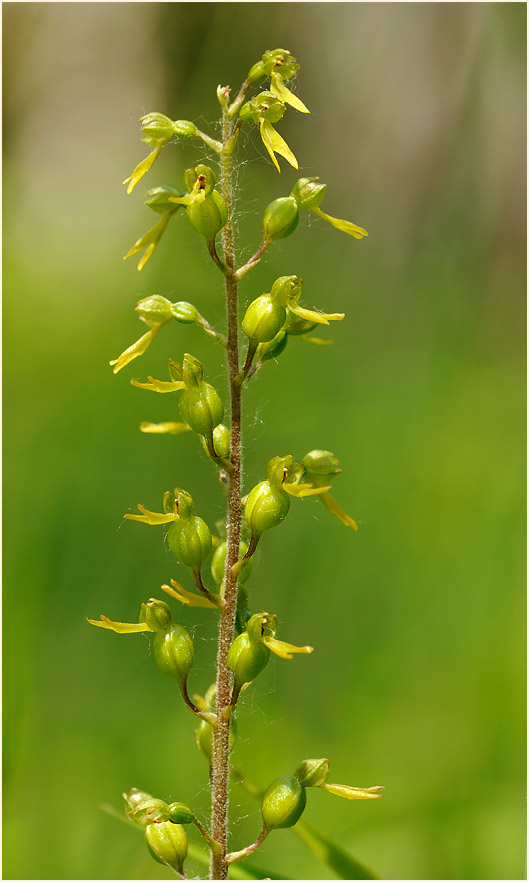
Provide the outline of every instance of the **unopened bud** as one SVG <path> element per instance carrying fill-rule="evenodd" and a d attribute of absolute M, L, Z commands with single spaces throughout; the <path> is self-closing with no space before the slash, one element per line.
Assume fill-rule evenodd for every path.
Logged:
<path fill-rule="evenodd" d="M 143 622 L 148 625 L 151 631 L 156 632 L 163 632 L 167 630 L 172 620 L 171 610 L 166 602 L 151 598 L 148 602 L 142 604 L 140 609 L 139 622 Z"/>
<path fill-rule="evenodd" d="M 175 120 L 173 124 L 175 135 L 180 138 L 189 138 L 197 136 L 197 127 L 191 121 L 187 120 Z"/>
<path fill-rule="evenodd" d="M 269 342 L 273 339 L 282 327 L 286 318 L 286 308 L 274 301 L 270 294 L 264 294 L 257 298 L 249 305 L 242 322 L 243 331 L 249 339 L 257 343 Z"/>
<path fill-rule="evenodd" d="M 172 316 L 180 323 L 186 324 L 195 323 L 199 317 L 198 311 L 194 305 L 188 302 L 182 301 L 171 304 L 172 310 Z"/>
<path fill-rule="evenodd" d="M 152 112 L 140 118 L 141 128 L 141 140 L 152 146 L 163 146 L 176 136 L 175 125 L 173 121 L 164 114 L 157 112 Z"/>
<path fill-rule="evenodd" d="M 319 786 L 327 781 L 329 770 L 330 761 L 326 758 L 320 759 L 312 759 L 304 760 L 297 769 L 294 774 L 298 780 L 302 787 Z"/>
<path fill-rule="evenodd" d="M 180 197 L 184 194 L 179 193 L 175 188 L 168 186 L 157 186 L 146 192 L 145 197 L 144 204 L 157 213 L 162 214 L 168 211 L 174 212 L 183 207 L 176 204 L 170 200 L 170 197 Z"/>
<path fill-rule="evenodd" d="M 299 212 L 297 203 L 294 197 L 280 197 L 269 204 L 265 210 L 263 217 L 263 228 L 265 240 L 270 241 L 287 237 L 293 233 L 297 226 L 299 221 Z"/>
<path fill-rule="evenodd" d="M 174 824 L 186 824 L 191 823 L 195 820 L 195 815 L 191 808 L 183 803 L 177 802 L 173 802 L 168 806 L 169 814 L 169 820 Z"/>
<path fill-rule="evenodd" d="M 269 830 L 276 828 L 287 828 L 292 826 L 298 821 L 306 806 L 306 793 L 305 789 L 294 775 L 285 775 L 277 778 L 271 783 L 263 795 L 261 809 L 264 826 Z"/>
<path fill-rule="evenodd" d="M 297 181 L 291 193 L 291 195 L 296 201 L 301 210 L 310 210 L 318 207 L 323 200 L 328 185 L 316 183 L 320 179 L 317 177 L 310 177 L 308 178 L 302 178 Z"/>
<path fill-rule="evenodd" d="M 187 629 L 178 624 L 172 624 L 166 631 L 155 634 L 154 641 L 154 657 L 159 670 L 167 676 L 177 679 L 183 688 L 194 661 L 194 646 L 192 638 Z"/>
<path fill-rule="evenodd" d="M 151 824 L 146 827 L 146 840 L 148 848 L 151 854 L 157 861 L 170 867 L 181 875 L 183 871 L 183 864 L 187 855 L 188 846 L 187 837 L 182 826 L 167 821 L 157 824 Z"/>
<path fill-rule="evenodd" d="M 211 568 L 212 575 L 217 585 L 221 584 L 224 578 L 227 552 L 227 541 L 223 541 L 216 548 L 212 559 Z M 253 560 L 251 558 L 239 575 L 238 580 L 240 584 L 244 584 L 247 580 L 251 572 Z M 248 544 L 242 540 L 239 545 L 239 556 L 241 557 L 245 555 L 248 549 Z"/>
<path fill-rule="evenodd" d="M 327 480 L 333 478 L 342 472 L 337 457 L 329 451 L 317 450 L 312 450 L 303 459 L 303 464 L 307 473 Z"/>
<path fill-rule="evenodd" d="M 263 61 L 260 61 L 252 66 L 247 76 L 247 79 L 250 84 L 253 84 L 261 81 L 266 78 L 267 74 Z"/>
<path fill-rule="evenodd" d="M 228 459 L 230 454 L 230 438 L 231 436 L 229 428 L 223 424 L 220 424 L 213 429 L 213 445 L 215 453 L 220 459 Z M 210 453 L 204 436 L 202 436 L 202 445 L 206 453 Z"/>
<path fill-rule="evenodd" d="M 173 304 L 166 298 L 161 295 L 153 295 L 139 301 L 136 306 L 135 310 L 139 316 L 149 322 L 156 323 L 164 323 L 170 320 L 173 316 Z"/>

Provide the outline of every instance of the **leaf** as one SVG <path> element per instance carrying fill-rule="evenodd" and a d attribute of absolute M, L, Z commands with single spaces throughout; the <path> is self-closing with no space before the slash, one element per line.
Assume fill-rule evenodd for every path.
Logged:
<path fill-rule="evenodd" d="M 339 879 L 352 880 L 360 880 L 379 879 L 376 875 L 357 861 L 342 848 L 331 840 L 328 836 L 306 822 L 300 820 L 293 828 L 293 832 L 298 836 L 315 856 L 333 870 Z"/>

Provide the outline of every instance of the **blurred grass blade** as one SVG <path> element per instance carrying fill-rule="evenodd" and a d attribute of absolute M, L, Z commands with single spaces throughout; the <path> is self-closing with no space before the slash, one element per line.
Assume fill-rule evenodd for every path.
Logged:
<path fill-rule="evenodd" d="M 311 825 L 302 821 L 298 821 L 293 830 L 315 856 L 333 870 L 339 879 L 354 880 L 362 880 L 377 879 L 380 878 L 358 862 L 343 849 L 337 845 L 323 833 Z"/>

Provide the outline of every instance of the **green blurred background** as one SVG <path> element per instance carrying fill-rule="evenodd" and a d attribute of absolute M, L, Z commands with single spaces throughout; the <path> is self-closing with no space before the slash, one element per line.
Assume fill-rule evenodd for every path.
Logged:
<path fill-rule="evenodd" d="M 279 127 L 307 175 L 319 174 L 328 187 L 324 209 L 368 228 L 370 238 L 358 243 L 305 214 L 295 236 L 276 245 L 242 287 L 243 304 L 266 290 L 279 274 L 303 274 L 307 304 L 348 313 L 345 322 L 330 329 L 335 346 L 318 348 L 294 339 L 278 364 L 268 363 L 247 391 L 245 488 L 260 480 L 269 457 L 321 447 L 335 451 L 344 469 L 334 495 L 360 523 L 358 534 L 344 528 L 315 500 L 295 501 L 283 526 L 265 537 L 251 583 L 252 605 L 278 613 L 284 639 L 317 646 L 312 657 L 272 663 L 247 693 L 240 719 L 236 758 L 262 786 L 311 755 L 331 757 L 332 780 L 362 786 L 385 784 L 383 801 L 351 803 L 312 791 L 306 816 L 385 879 L 520 879 L 524 876 L 525 806 L 524 554 L 525 48 L 526 7 L 523 3 L 93 3 L 4 3 L 4 366 L 5 388 L 4 505 L 4 879 L 167 879 L 171 873 L 152 861 L 139 834 L 100 811 L 100 802 L 121 807 L 120 792 L 135 785 L 167 798 L 189 801 L 207 818 L 209 797 L 205 763 L 193 744 L 193 720 L 177 699 L 175 684 L 157 674 L 145 636 L 122 638 L 87 627 L 85 616 L 134 620 L 140 604 L 171 577 L 187 580 L 154 529 L 121 520 L 139 501 L 156 510 L 165 489 L 179 485 L 191 490 L 199 511 L 212 525 L 222 512 L 222 494 L 195 437 L 142 436 L 138 422 L 176 419 L 175 401 L 131 388 L 130 377 L 164 376 L 168 356 L 190 351 L 204 361 L 208 377 L 224 390 L 220 351 L 195 328 L 169 327 L 142 359 L 113 378 L 108 362 L 142 333 L 132 306 L 152 292 L 192 301 L 213 322 L 223 325 L 223 287 L 202 242 L 183 218 L 175 220 L 143 274 L 121 256 L 153 220 L 140 197 L 158 182 L 179 185 L 182 169 L 210 155 L 193 144 L 171 146 L 130 198 L 120 183 L 144 154 L 137 119 L 152 109 L 207 126 L 217 117 L 216 85 L 237 85 L 266 48 L 286 45 L 302 64 L 296 87 L 313 113 L 308 117 L 290 110 Z M 288 193 L 298 174 L 284 163 L 278 177 L 255 133 L 243 136 L 237 175 L 238 239 L 242 258 L 253 252 L 266 202 Z M 253 863 L 293 878 L 333 878 L 288 830 L 271 836 Z M 180 620 L 193 628 L 197 649 L 191 691 L 205 691 L 212 677 L 215 626 L 208 612 L 179 610 Z M 235 788 L 233 844 L 252 842 L 259 829 L 258 808 Z"/>

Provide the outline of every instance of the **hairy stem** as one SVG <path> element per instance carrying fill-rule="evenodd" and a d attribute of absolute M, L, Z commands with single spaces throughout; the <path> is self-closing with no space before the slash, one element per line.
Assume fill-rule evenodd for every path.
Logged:
<path fill-rule="evenodd" d="M 217 722 L 214 728 L 211 775 L 212 797 L 212 836 L 220 847 L 211 855 L 210 878 L 221 880 L 228 879 L 227 843 L 229 784 L 230 771 L 229 756 L 231 682 L 231 675 L 227 663 L 227 656 L 233 637 L 237 597 L 237 578 L 232 569 L 239 556 L 241 513 L 241 389 L 237 381 L 239 370 L 238 329 L 238 299 L 237 282 L 234 276 L 234 252 L 233 229 L 231 155 L 226 152 L 221 155 L 221 187 L 227 210 L 228 220 L 222 232 L 225 265 L 228 269 L 226 276 L 227 316 L 227 341 L 231 418 L 231 440 L 230 457 L 232 468 L 229 478 L 227 538 L 228 544 L 226 562 L 224 604 L 220 618 L 217 660 Z M 223 111 L 223 144 L 227 143 L 231 135 L 231 125 L 227 110 Z"/>

